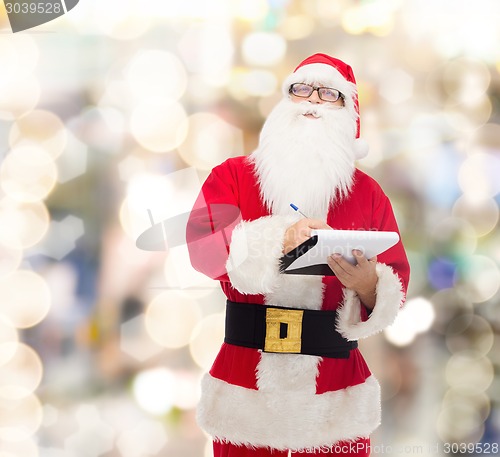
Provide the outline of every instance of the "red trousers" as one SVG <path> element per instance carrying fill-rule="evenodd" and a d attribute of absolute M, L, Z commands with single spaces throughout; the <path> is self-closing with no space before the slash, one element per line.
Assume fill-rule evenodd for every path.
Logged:
<path fill-rule="evenodd" d="M 328 456 L 359 457 L 368 457 L 370 454 L 370 438 L 363 438 L 353 442 L 338 442 L 331 446 L 324 446 L 313 449 L 308 449 L 292 450 L 290 455 L 293 457 L 302 456 Z M 288 451 L 283 451 L 267 448 L 250 448 L 243 446 L 237 446 L 230 443 L 226 443 L 213 441 L 214 457 L 288 457 Z"/>

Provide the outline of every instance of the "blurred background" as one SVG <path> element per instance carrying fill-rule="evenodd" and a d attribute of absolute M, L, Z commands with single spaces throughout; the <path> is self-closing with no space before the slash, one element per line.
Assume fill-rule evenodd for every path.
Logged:
<path fill-rule="evenodd" d="M 217 284 L 192 271 L 184 245 L 156 252 L 142 251 L 134 245 L 138 236 L 153 225 L 189 210 L 209 169 L 231 156 L 248 154 L 256 147 L 262 122 L 280 97 L 280 83 L 306 56 L 320 51 L 341 58 L 354 68 L 360 95 L 362 135 L 372 148 L 358 166 L 378 180 L 393 203 L 413 270 L 407 304 L 391 329 L 362 343 L 369 365 L 382 384 L 383 422 L 372 438 L 373 455 L 500 455 L 500 233 L 498 229 L 500 176 L 500 3 L 495 0 L 335 0 L 164 0 L 82 0 L 69 14 L 35 29 L 12 35 L 4 8 L 0 3 L 0 452 L 1 457 L 210 457 L 210 441 L 195 423 L 200 377 L 209 368 L 223 338 L 224 300 Z"/>

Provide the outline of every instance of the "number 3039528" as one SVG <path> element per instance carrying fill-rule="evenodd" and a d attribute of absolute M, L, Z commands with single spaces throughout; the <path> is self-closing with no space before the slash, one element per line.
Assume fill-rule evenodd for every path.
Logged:
<path fill-rule="evenodd" d="M 499 447 L 499 443 L 444 443 L 443 448 L 443 452 L 446 454 L 451 454 L 455 455 L 460 454 L 466 454 L 475 453 L 476 455 L 483 454 L 498 455 Z"/>
<path fill-rule="evenodd" d="M 6 10 L 8 14 L 14 13 L 15 14 L 58 14 L 62 12 L 62 7 L 60 3 L 14 3 L 6 2 L 5 4 Z"/>

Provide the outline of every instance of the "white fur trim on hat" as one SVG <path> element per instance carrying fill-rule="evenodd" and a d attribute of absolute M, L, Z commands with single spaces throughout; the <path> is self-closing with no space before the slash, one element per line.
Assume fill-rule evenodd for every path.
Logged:
<path fill-rule="evenodd" d="M 351 341 L 371 336 L 381 331 L 393 323 L 399 311 L 405 300 L 405 296 L 401 282 L 398 276 L 390 266 L 378 262 L 376 269 L 378 280 L 376 288 L 376 303 L 368 319 L 362 323 L 361 318 L 361 303 L 356 293 L 350 289 L 344 289 L 344 299 L 343 306 L 338 309 L 337 324 L 337 330 L 347 339 Z"/>
<path fill-rule="evenodd" d="M 202 382 L 202 397 L 198 406 L 197 419 L 200 427 L 217 440 L 250 447 L 269 447 L 280 450 L 310 448 L 328 446 L 342 440 L 353 440 L 370 435 L 380 423 L 380 385 L 373 375 L 367 378 L 364 383 L 339 390 L 318 394 L 314 393 L 314 388 L 308 392 L 279 390 L 268 392 L 240 387 L 206 374 Z M 296 355 L 297 358 L 310 356 Z"/>

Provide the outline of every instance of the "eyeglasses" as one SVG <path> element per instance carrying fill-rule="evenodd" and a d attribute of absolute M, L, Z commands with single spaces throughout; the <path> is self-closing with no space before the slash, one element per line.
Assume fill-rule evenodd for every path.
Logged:
<path fill-rule="evenodd" d="M 344 99 L 344 95 L 339 91 L 335 89 L 331 88 L 323 87 L 314 87 L 310 85 L 301 83 L 295 83 L 290 86 L 289 93 L 294 95 L 298 97 L 307 98 L 311 96 L 313 92 L 317 90 L 319 98 L 324 101 L 329 102 L 337 102 L 340 98 Z"/>

